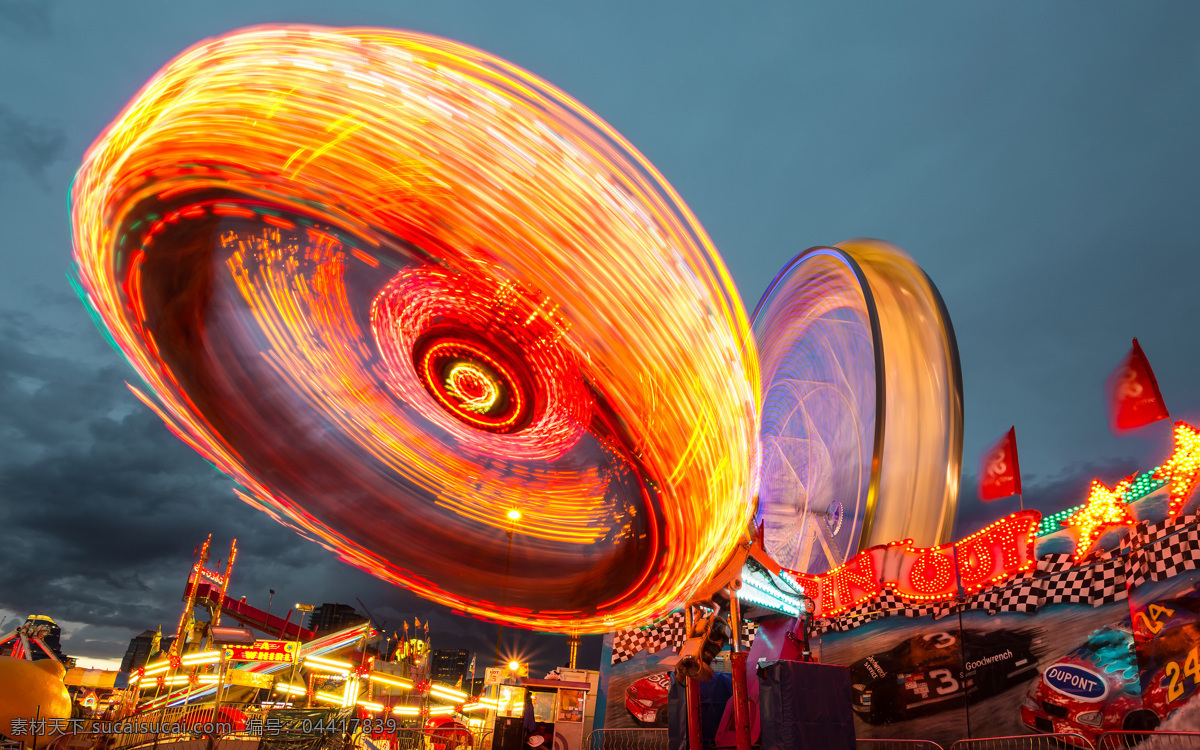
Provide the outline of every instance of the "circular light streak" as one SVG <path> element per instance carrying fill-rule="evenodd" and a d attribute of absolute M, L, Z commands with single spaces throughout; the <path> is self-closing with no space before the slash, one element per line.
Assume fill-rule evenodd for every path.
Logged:
<path fill-rule="evenodd" d="M 830 248 L 813 248 L 798 255 L 771 283 L 752 319 L 761 365 L 763 401 L 760 513 L 767 551 L 785 568 L 816 574 L 838 567 L 866 546 L 907 538 L 924 547 L 946 542 L 953 526 L 961 458 L 962 422 L 961 376 L 953 330 L 939 294 L 924 272 L 898 248 L 872 240 L 855 240 Z"/>
<path fill-rule="evenodd" d="M 763 378 L 762 471 L 760 482 L 760 507 L 767 551 L 785 568 L 812 573 L 824 572 L 845 563 L 857 552 L 867 518 L 872 479 L 872 461 L 876 451 L 877 367 L 869 292 L 865 292 L 856 262 L 837 249 L 814 249 L 800 255 L 784 268 L 769 287 L 752 318 Z"/>
<path fill-rule="evenodd" d="M 467 361 L 458 363 L 450 367 L 445 382 L 445 387 L 460 403 L 461 407 L 476 413 L 485 414 L 494 410 L 504 391 L 503 386 L 498 380 L 495 372 L 485 364 L 479 362 Z"/>
<path fill-rule="evenodd" d="M 469 425 L 495 432 L 515 432 L 526 425 L 532 407 L 533 397 L 528 385 L 518 382 L 515 368 L 506 363 L 490 347 L 461 340 L 436 337 L 434 341 L 419 349 L 414 355 L 418 376 L 426 388 L 447 411 Z"/>
<path fill-rule="evenodd" d="M 178 436 L 239 483 L 239 496 L 360 568 L 462 612 L 541 629 L 599 632 L 657 617 L 681 603 L 724 564 L 748 526 L 757 461 L 757 362 L 740 302 L 723 263 L 688 208 L 652 166 L 604 122 L 552 86 L 491 55 L 445 40 L 404 31 L 261 26 L 198 44 L 155 76 L 89 150 L 72 190 L 75 253 L 83 296 L 142 381 L 134 390 Z"/>

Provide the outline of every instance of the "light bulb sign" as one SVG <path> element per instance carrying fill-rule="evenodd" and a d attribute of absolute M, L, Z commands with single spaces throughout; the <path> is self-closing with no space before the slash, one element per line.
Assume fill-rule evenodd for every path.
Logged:
<path fill-rule="evenodd" d="M 258 640 L 251 644 L 230 646 L 225 648 L 225 656 L 227 661 L 284 663 L 290 664 L 296 662 L 297 643 L 293 641 L 269 640 Z"/>
<path fill-rule="evenodd" d="M 790 571 L 814 600 L 816 617 L 836 616 L 883 593 L 885 589 L 902 599 L 920 602 L 949 601 L 957 595 L 960 582 L 967 595 L 1027 572 L 1034 564 L 1034 538 L 1041 516 L 1037 511 L 1024 510 L 1006 517 L 956 543 L 929 548 L 915 548 L 909 540 L 869 548 L 839 567 L 820 575 L 808 575 Z"/>

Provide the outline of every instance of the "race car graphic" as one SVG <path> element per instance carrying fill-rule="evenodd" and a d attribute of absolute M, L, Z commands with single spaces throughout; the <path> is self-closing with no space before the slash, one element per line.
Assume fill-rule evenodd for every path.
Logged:
<path fill-rule="evenodd" d="M 1063 732 L 1080 734 L 1094 744 L 1105 731 L 1126 730 L 1148 730 L 1157 727 L 1163 715 L 1151 707 L 1156 701 L 1149 690 L 1143 697 L 1132 636 L 1127 620 L 1119 626 L 1096 629 L 1083 644 L 1048 666 L 1037 681 L 1032 682 L 1021 708 L 1021 720 L 1028 728 L 1041 733 Z"/>
<path fill-rule="evenodd" d="M 1143 702 L 1160 717 L 1164 718 L 1200 693 L 1200 587 L 1180 595 L 1158 600 L 1137 609 L 1133 614 L 1133 634 L 1142 676 Z"/>
<path fill-rule="evenodd" d="M 625 706 L 637 723 L 651 726 L 667 726 L 668 696 L 671 677 L 670 673 L 661 673 L 639 679 L 626 689 Z"/>
<path fill-rule="evenodd" d="M 917 635 L 901 642 L 888 651 L 869 656 L 851 665 L 853 708 L 863 720 L 873 724 L 889 723 L 960 706 L 964 696 L 972 702 L 995 694 L 1036 675 L 1037 661 L 1031 650 L 1032 634 L 1003 629 L 992 631 L 962 630 L 961 654 L 958 632 L 943 632 Z"/>

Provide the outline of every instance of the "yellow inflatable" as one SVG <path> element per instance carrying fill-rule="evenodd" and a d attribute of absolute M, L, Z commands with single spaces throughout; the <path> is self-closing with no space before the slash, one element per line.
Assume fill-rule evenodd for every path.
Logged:
<path fill-rule="evenodd" d="M 0 656 L 0 733 L 10 739 L 32 745 L 36 734 L 39 746 L 43 744 L 43 739 L 55 736 L 67 729 L 66 721 L 71 715 L 71 700 L 63 681 L 65 670 L 62 665 L 52 660 L 33 661 Z"/>

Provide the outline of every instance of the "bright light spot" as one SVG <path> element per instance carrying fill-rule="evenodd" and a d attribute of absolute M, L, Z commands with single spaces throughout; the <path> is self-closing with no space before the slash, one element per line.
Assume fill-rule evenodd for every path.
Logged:
<path fill-rule="evenodd" d="M 515 508 L 508 511 L 507 516 L 510 520 L 515 521 L 519 521 L 522 516 L 521 512 Z"/>
<path fill-rule="evenodd" d="M 509 662 L 508 667 L 511 672 L 515 672 L 519 671 L 520 667 L 520 663 L 514 660 Z"/>

